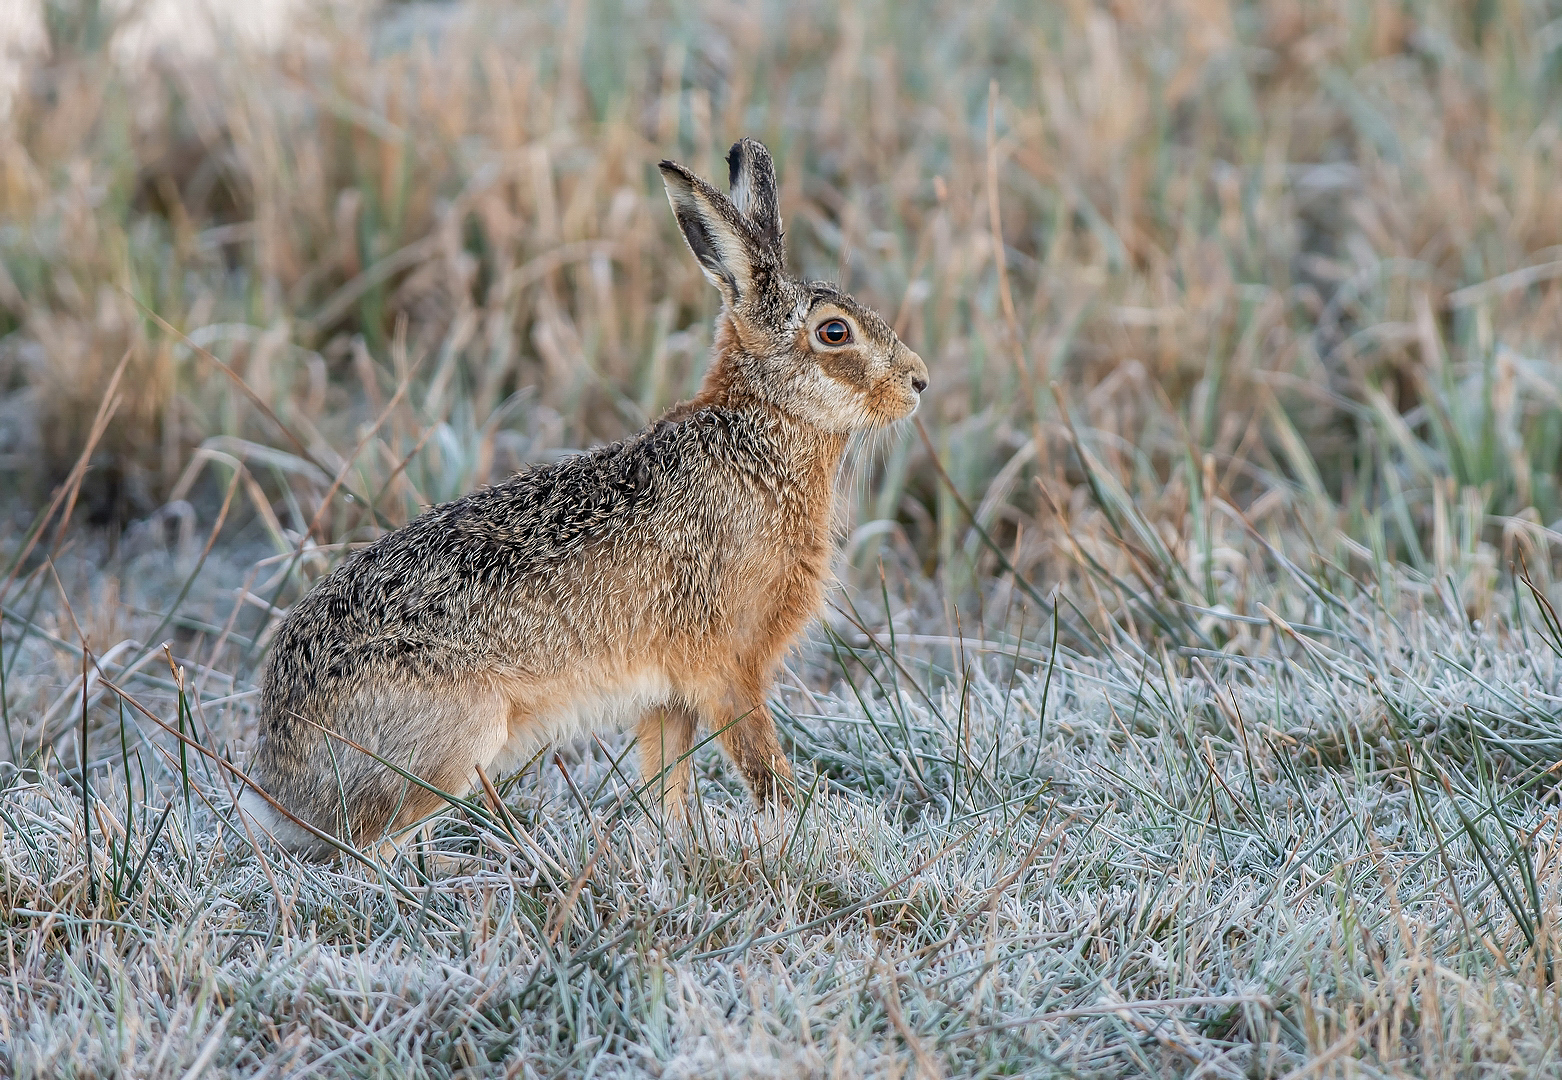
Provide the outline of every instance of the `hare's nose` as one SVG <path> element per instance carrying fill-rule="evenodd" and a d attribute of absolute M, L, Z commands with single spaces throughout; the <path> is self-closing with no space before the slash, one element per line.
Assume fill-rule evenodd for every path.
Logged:
<path fill-rule="evenodd" d="M 916 393 L 920 394 L 927 388 L 929 375 L 927 367 L 920 356 L 901 345 L 898 357 L 901 363 L 901 369 L 909 378 L 909 383 Z"/>

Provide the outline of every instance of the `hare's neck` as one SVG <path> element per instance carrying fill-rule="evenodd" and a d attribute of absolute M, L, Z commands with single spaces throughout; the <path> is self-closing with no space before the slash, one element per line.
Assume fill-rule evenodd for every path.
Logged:
<path fill-rule="evenodd" d="M 767 455 L 781 458 L 771 463 L 778 467 L 786 485 L 805 494 L 806 502 L 831 502 L 848 437 L 813 425 L 787 410 L 753 385 L 748 372 L 753 368 L 744 355 L 734 323 L 725 315 L 718 321 L 713 360 L 698 396 L 669 415 L 685 414 L 710 406 L 752 416 L 767 433 Z"/>
<path fill-rule="evenodd" d="M 713 406 L 751 417 L 757 429 L 766 433 L 763 439 L 767 454 L 777 457 L 776 463 L 787 474 L 799 481 L 814 481 L 831 488 L 844 456 L 849 436 L 828 431 L 805 421 L 757 395 L 745 393 L 737 387 L 729 387 L 720 396 L 702 394 L 693 404 L 700 406 Z"/>
<path fill-rule="evenodd" d="M 828 506 L 833 502 L 835 484 L 840 472 L 848 441 L 847 435 L 828 431 L 802 420 L 747 389 L 739 380 L 708 378 L 701 394 L 676 412 L 685 414 L 708 406 L 751 417 L 756 434 L 763 432 L 753 449 L 763 446 L 762 457 L 769 459 L 760 471 L 774 474 L 776 481 L 810 506 Z"/>
<path fill-rule="evenodd" d="M 825 430 L 800 418 L 747 386 L 744 380 L 722 365 L 708 373 L 700 393 L 685 405 L 677 407 L 670 415 L 688 414 L 705 407 L 714 407 L 751 415 L 773 434 L 777 450 L 784 454 L 800 475 L 818 466 L 833 480 L 843 458 L 848 440 L 846 435 Z"/>
<path fill-rule="evenodd" d="M 794 476 L 802 482 L 817 486 L 822 496 L 832 495 L 848 443 L 847 436 L 830 432 L 802 422 L 778 410 L 770 409 L 772 420 L 780 437 L 777 441 L 781 446 Z"/>

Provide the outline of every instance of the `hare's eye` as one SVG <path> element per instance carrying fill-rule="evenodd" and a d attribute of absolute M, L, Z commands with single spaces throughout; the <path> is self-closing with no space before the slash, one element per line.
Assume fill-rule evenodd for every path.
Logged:
<path fill-rule="evenodd" d="M 817 328 L 816 335 L 821 342 L 828 346 L 840 346 L 849 342 L 851 338 L 851 329 L 845 321 L 837 318 L 826 321 Z"/>

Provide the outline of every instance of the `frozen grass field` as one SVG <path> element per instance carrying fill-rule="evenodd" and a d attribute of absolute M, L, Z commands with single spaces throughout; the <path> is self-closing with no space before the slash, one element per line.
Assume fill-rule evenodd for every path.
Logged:
<path fill-rule="evenodd" d="M 1188 2 L 1137 5 L 644 3 L 301 5 L 283 36 L 222 32 L 162 47 L 115 4 L 49 0 L 0 46 L 11 94 L 0 135 L 0 884 L 0 1063 L 14 1077 L 1521 1076 L 1562 1074 L 1559 775 L 1562 765 L 1562 199 L 1562 9 L 1546 3 Z M 792 265 L 874 303 L 928 362 L 933 381 L 916 423 L 853 454 L 852 523 L 828 611 L 790 661 L 773 708 L 805 793 L 794 812 L 756 816 L 740 779 L 711 745 L 697 750 L 691 822 L 660 822 L 624 736 L 568 745 L 440 813 L 390 862 L 299 863 L 247 836 L 229 804 L 252 739 L 256 673 L 279 615 L 351 546 L 507 471 L 629 433 L 698 386 L 717 298 L 678 239 L 653 163 L 670 155 L 710 175 L 737 134 L 763 138 L 776 154 Z"/>

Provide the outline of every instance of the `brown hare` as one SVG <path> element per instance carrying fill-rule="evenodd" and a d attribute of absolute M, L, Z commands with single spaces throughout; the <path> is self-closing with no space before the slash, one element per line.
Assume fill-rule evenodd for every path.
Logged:
<path fill-rule="evenodd" d="M 697 727 L 714 731 L 760 803 L 786 798 L 792 777 L 765 701 L 784 652 L 821 608 L 836 541 L 836 485 L 849 437 L 910 417 L 927 385 L 927 367 L 880 318 L 831 285 L 787 277 L 773 161 L 760 142 L 744 138 L 729 151 L 730 197 L 670 160 L 659 165 L 682 236 L 723 299 L 702 391 L 629 439 L 521 473 L 430 511 L 347 558 L 292 609 L 279 629 L 263 678 L 253 779 L 288 813 L 351 844 L 368 844 L 436 809 L 440 798 L 384 765 L 386 761 L 454 794 L 472 790 L 479 767 L 492 774 L 527 761 L 542 747 L 594 729 L 637 725 L 643 767 L 669 805 L 683 797 Z M 328 848 L 252 790 L 240 803 L 281 844 L 319 855 Z"/>

